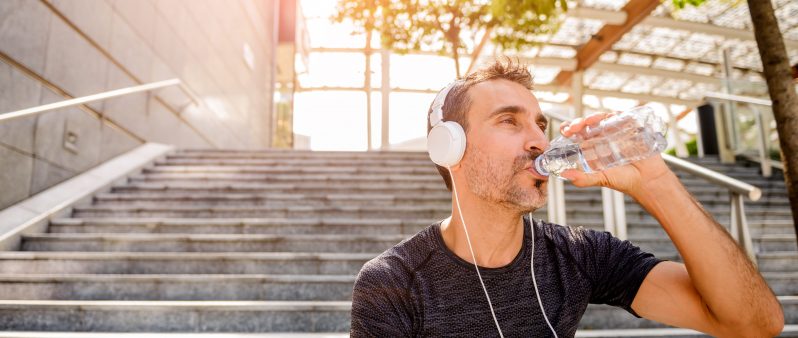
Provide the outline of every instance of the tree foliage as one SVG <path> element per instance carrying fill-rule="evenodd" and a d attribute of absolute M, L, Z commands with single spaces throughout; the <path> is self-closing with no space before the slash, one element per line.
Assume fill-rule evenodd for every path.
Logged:
<path fill-rule="evenodd" d="M 337 14 L 332 17 L 334 22 L 352 21 L 358 29 L 355 33 L 363 33 L 373 30 L 379 32 L 383 47 L 399 52 L 419 51 L 423 49 L 431 50 L 453 57 L 459 74 L 459 57 L 470 52 L 467 47 L 476 45 L 476 32 L 492 32 L 492 41 L 504 49 L 518 50 L 537 44 L 534 35 L 554 33 L 560 25 L 558 20 L 567 9 L 566 0 L 497 0 L 493 1 L 465 0 L 339 0 Z"/>

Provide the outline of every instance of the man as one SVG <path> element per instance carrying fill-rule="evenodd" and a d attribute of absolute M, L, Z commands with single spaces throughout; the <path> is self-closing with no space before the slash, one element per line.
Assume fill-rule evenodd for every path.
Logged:
<path fill-rule="evenodd" d="M 456 121 L 465 129 L 467 143 L 462 160 L 449 168 L 438 167 L 449 190 L 453 190 L 452 216 L 428 227 L 365 264 L 357 278 L 353 293 L 351 336 L 355 337 L 452 336 L 499 336 L 499 328 L 506 337 L 554 337 L 573 337 L 589 302 L 621 307 L 634 315 L 678 327 L 690 328 L 721 337 L 774 337 L 784 328 L 782 308 L 765 281 L 724 229 L 715 222 L 690 195 L 658 155 L 628 165 L 590 174 L 570 170 L 563 173 L 576 187 L 605 186 L 629 194 L 659 221 L 684 259 L 685 264 L 660 260 L 625 241 L 612 237 L 610 233 L 563 226 L 523 217 L 546 204 L 546 178 L 535 172 L 532 162 L 549 146 L 544 132 L 547 122 L 532 91 L 532 78 L 525 66 L 506 60 L 494 63 L 453 84 L 443 104 L 443 121 Z M 562 124 L 562 135 L 570 136 L 603 119 L 600 114 Z"/>

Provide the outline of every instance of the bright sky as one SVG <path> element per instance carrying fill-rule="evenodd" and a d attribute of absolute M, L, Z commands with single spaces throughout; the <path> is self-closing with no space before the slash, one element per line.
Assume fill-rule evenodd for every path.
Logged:
<path fill-rule="evenodd" d="M 366 93 L 362 91 L 306 91 L 297 93 L 294 98 L 294 133 L 309 137 L 309 145 L 311 150 L 350 150 L 361 151 L 367 149 Z M 389 143 L 394 147 L 407 148 L 407 144 L 414 144 L 416 150 L 424 150 L 422 141 L 426 134 L 426 112 L 435 94 L 401 92 L 391 94 L 389 100 Z M 411 89 L 440 89 L 455 78 L 454 64 L 451 58 L 438 56 L 392 54 L 390 58 L 390 86 Z M 334 86 L 339 87 L 358 87 L 364 84 L 365 56 L 357 53 L 310 53 L 306 73 L 298 76 L 302 87 Z M 335 0 L 315 0 L 301 2 L 307 21 L 311 47 L 365 47 L 364 35 L 351 35 L 355 28 L 346 24 L 334 24 L 328 19 L 335 11 Z M 584 101 L 586 106 L 618 110 L 629 109 L 639 104 L 635 100 L 604 98 L 585 96 Z M 382 104 L 380 91 L 373 91 L 372 96 L 372 146 L 376 149 L 380 148 Z M 381 83 L 381 64 L 380 55 L 372 55 L 372 87 L 379 87 Z M 534 92 L 540 101 L 563 102 L 569 95 L 543 92 Z M 678 124 L 692 134 L 696 131 L 693 118 L 686 118 Z M 532 68 L 538 80 L 554 75 L 550 69 L 541 68 L 537 72 Z M 667 116 L 668 106 L 654 103 L 649 105 L 663 117 Z M 670 106 L 671 114 L 678 114 L 684 107 Z M 553 109 L 553 104 L 541 103 L 542 110 Z M 378 37 L 372 40 L 372 46 L 379 46 Z M 461 62 L 462 70 L 468 66 L 466 62 Z"/>

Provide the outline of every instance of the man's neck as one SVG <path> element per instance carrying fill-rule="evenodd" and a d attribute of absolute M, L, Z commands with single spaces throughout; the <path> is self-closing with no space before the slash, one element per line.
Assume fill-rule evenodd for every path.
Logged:
<path fill-rule="evenodd" d="M 505 266 L 512 262 L 521 249 L 524 231 L 522 215 L 515 210 L 510 210 L 503 206 L 490 204 L 482 201 L 461 196 L 460 205 L 477 264 L 482 267 L 493 268 Z M 463 259 L 473 264 L 473 262 L 466 235 L 457 206 L 453 199 L 452 216 L 442 222 L 441 227 L 442 236 L 447 248 Z"/>

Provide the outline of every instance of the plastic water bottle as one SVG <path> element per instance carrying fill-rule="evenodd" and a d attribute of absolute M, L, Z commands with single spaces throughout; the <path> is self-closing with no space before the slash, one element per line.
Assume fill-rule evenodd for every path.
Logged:
<path fill-rule="evenodd" d="M 602 120 L 598 126 L 593 127 L 587 126 L 583 131 L 568 138 L 561 136 L 551 142 L 549 148 L 535 160 L 536 171 L 543 175 L 552 174 L 558 177 L 565 169 L 579 169 L 585 172 L 600 171 L 640 160 L 661 152 L 666 148 L 667 144 L 665 137 L 666 125 L 663 120 L 656 115 L 650 107 L 640 106 Z"/>

